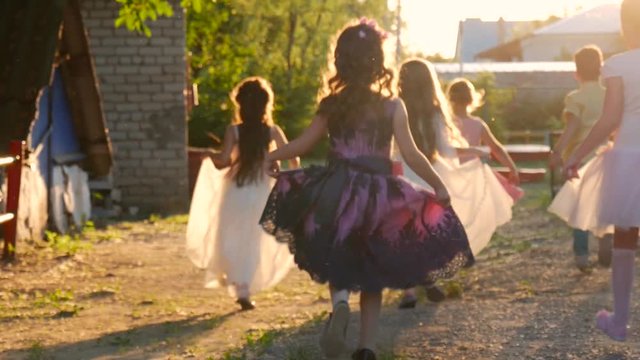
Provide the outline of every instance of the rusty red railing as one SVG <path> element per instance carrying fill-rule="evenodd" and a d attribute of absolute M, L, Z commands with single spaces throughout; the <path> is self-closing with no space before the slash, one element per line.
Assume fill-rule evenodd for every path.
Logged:
<path fill-rule="evenodd" d="M 12 141 L 9 147 L 9 156 L 0 157 L 0 168 L 6 168 L 7 187 L 6 202 L 6 208 L 4 213 L 0 213 L 0 223 L 4 228 L 4 238 L 3 259 L 13 259 L 15 256 L 17 229 L 17 218 L 19 202 L 21 176 L 24 157 L 25 142 L 21 141 Z"/>

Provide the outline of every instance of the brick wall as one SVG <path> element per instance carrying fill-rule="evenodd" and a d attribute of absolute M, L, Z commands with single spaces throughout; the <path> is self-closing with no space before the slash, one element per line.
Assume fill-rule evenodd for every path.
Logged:
<path fill-rule="evenodd" d="M 114 0 L 82 0 L 82 9 L 84 24 L 88 32 L 90 48 L 94 58 L 102 96 L 107 125 L 114 151 L 113 186 L 121 192 L 123 206 L 136 206 L 143 210 L 164 212 L 183 211 L 187 209 L 188 199 L 187 157 L 186 115 L 184 95 L 185 81 L 185 20 L 178 0 L 170 0 L 174 7 L 175 15 L 171 18 L 162 18 L 150 25 L 153 34 L 150 38 L 130 32 L 124 28 L 115 29 L 113 24 L 119 7 Z"/>

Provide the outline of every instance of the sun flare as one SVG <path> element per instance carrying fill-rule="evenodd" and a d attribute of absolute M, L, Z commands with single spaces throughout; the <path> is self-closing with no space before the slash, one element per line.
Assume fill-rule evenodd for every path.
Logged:
<path fill-rule="evenodd" d="M 509 0 L 448 0 L 439 2 L 423 0 L 402 0 L 402 15 L 405 26 L 402 41 L 412 51 L 427 54 L 439 53 L 447 57 L 453 57 L 455 50 L 459 21 L 468 18 L 480 18 L 484 20 L 496 20 L 501 17 L 507 20 L 543 20 L 552 15 L 559 16 L 571 15 L 579 11 L 603 4 L 620 2 L 609 0 L 539 0 L 535 1 Z M 390 0 L 391 4 L 398 0 Z"/>

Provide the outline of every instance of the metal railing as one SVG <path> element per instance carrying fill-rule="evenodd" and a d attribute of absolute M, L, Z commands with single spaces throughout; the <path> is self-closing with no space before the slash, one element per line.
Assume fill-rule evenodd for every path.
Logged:
<path fill-rule="evenodd" d="M 17 220 L 19 201 L 21 177 L 24 155 L 25 143 L 22 141 L 14 141 L 10 143 L 8 156 L 0 157 L 0 168 L 6 168 L 7 188 L 5 212 L 0 214 L 0 223 L 4 228 L 4 238 L 3 259 L 11 260 L 15 257 L 17 229 Z"/>

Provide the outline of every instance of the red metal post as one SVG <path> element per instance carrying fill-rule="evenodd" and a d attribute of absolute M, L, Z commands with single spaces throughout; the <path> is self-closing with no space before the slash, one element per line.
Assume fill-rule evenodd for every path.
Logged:
<path fill-rule="evenodd" d="M 15 157 L 16 161 L 11 165 L 7 167 L 7 191 L 6 212 L 14 215 L 13 218 L 4 224 L 4 235 L 5 237 L 3 255 L 3 259 L 11 259 L 15 257 L 16 240 L 17 230 L 17 220 L 19 201 L 21 177 L 23 164 L 25 141 L 11 141 L 9 149 L 10 155 Z"/>

